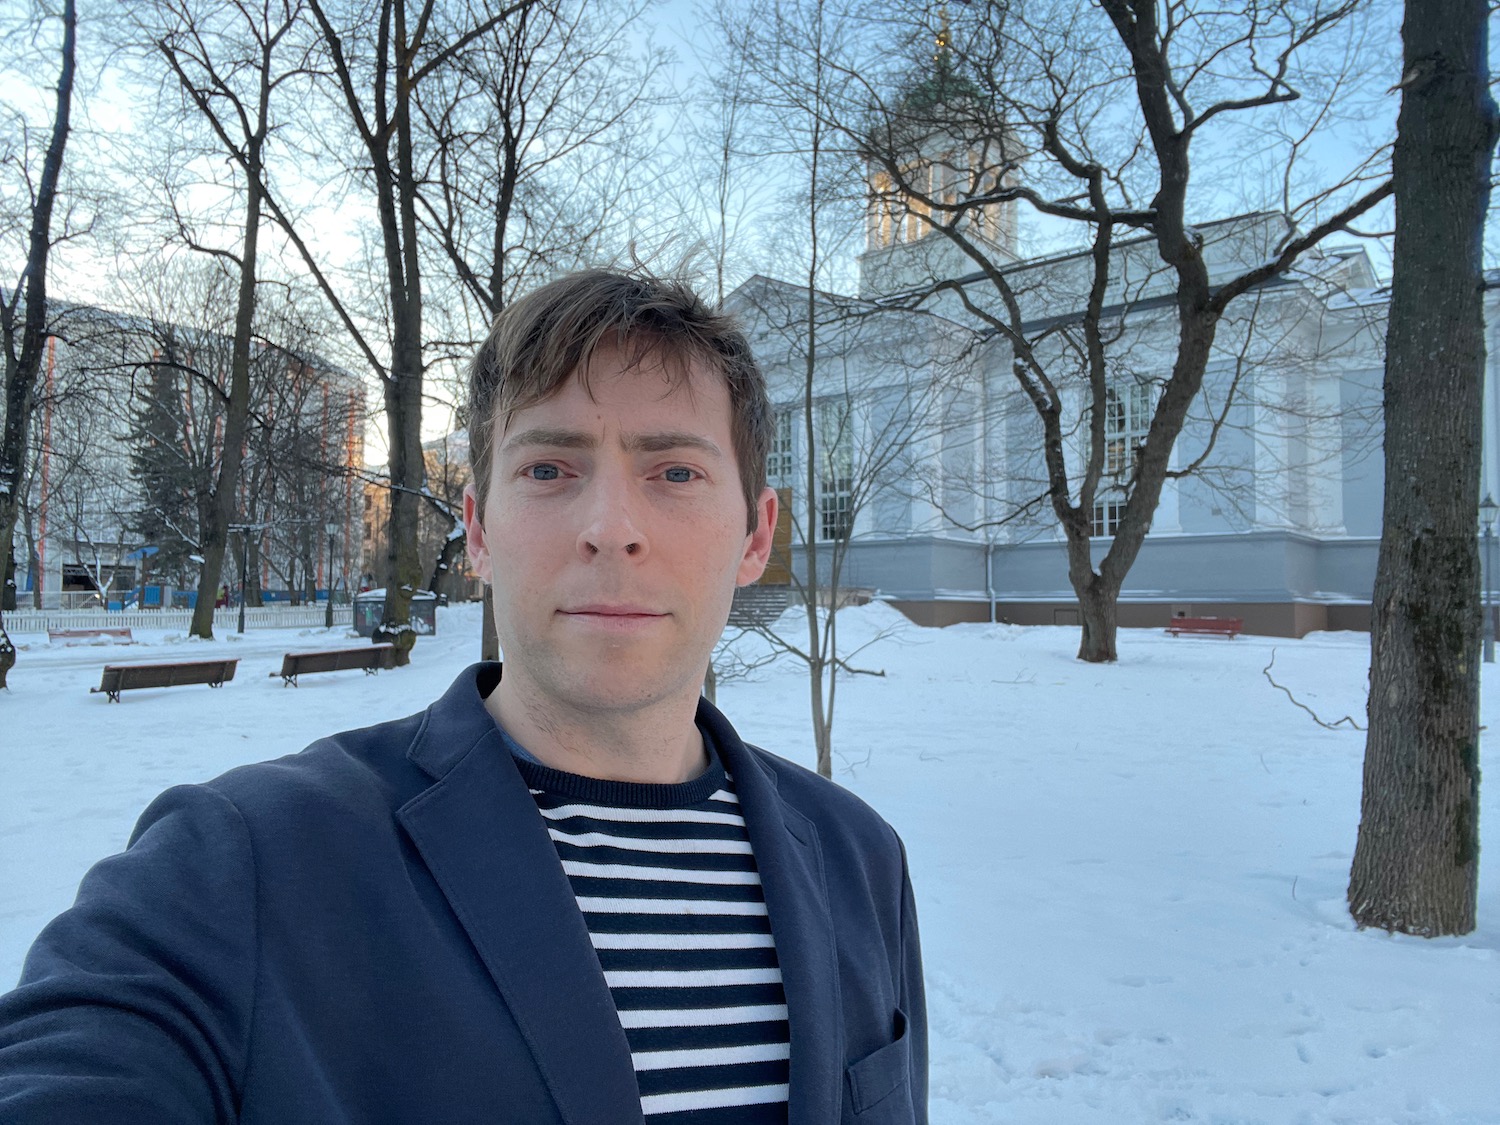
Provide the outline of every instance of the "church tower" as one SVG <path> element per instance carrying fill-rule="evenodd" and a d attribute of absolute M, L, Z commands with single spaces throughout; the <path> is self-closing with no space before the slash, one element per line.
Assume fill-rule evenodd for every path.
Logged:
<path fill-rule="evenodd" d="M 1015 201 L 983 201 L 985 196 L 1013 183 L 1021 159 L 1013 136 L 996 117 L 977 86 L 955 70 L 945 12 L 930 72 L 904 92 L 883 129 L 870 139 L 867 178 L 866 248 L 859 258 L 860 297 L 878 298 L 973 273 L 979 267 L 940 227 L 950 225 L 965 238 L 979 244 L 991 262 L 1019 261 Z"/>

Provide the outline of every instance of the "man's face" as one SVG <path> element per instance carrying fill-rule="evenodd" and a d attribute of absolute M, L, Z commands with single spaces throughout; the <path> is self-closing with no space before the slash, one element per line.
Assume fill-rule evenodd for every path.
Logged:
<path fill-rule="evenodd" d="M 550 399 L 516 412 L 496 437 L 485 505 L 479 512 L 472 487 L 465 492 L 466 543 L 477 574 L 493 584 L 496 623 L 509 685 L 574 715 L 634 710 L 674 696 L 696 698 L 711 652 L 725 625 L 735 587 L 756 580 L 766 565 L 776 516 L 774 491 L 761 491 L 757 531 L 746 534 L 747 512 L 732 440 L 729 394 L 723 378 L 695 360 L 684 379 L 672 381 L 655 355 L 629 367 L 629 352 L 601 345 L 589 363 L 591 398 L 575 375 Z"/>

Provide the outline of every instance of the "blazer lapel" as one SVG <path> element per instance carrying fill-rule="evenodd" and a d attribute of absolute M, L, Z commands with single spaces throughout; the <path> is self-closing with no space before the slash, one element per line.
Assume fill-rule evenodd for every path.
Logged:
<path fill-rule="evenodd" d="M 754 758 L 725 718 L 704 701 L 700 701 L 698 721 L 709 730 L 734 781 L 761 879 L 787 999 L 790 1031 L 789 1125 L 824 1125 L 839 1119 L 842 1084 L 843 1035 L 836 946 L 817 832 L 811 821 L 780 798 L 773 772 Z"/>
<path fill-rule="evenodd" d="M 600 1125 L 643 1120 L 630 1050 L 574 895 L 533 801 L 480 698 L 474 676 L 485 672 L 472 667 L 432 709 L 408 756 L 438 781 L 398 810 L 397 817 L 422 856 L 494 980 L 528 1044 L 565 1121 L 572 1125 Z"/>

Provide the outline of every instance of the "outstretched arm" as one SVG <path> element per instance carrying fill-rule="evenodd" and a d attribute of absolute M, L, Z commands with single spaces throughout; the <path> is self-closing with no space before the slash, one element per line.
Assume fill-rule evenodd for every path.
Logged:
<path fill-rule="evenodd" d="M 18 988 L 0 998 L 0 1119 L 11 1125 L 87 1125 L 106 1120 L 115 1125 L 196 1125 L 237 1120 L 256 979 L 256 871 L 248 831 L 233 803 L 211 789 L 186 785 L 163 793 L 144 813 L 126 851 L 98 863 L 84 878 L 75 904 L 43 929 L 27 957 Z"/>

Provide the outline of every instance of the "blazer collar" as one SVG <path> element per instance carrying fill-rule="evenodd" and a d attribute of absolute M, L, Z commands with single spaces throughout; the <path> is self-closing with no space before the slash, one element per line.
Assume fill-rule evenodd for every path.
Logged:
<path fill-rule="evenodd" d="M 700 700 L 696 720 L 712 736 L 735 785 L 762 882 L 787 999 L 790 1030 L 789 1125 L 822 1125 L 839 1119 L 844 1049 L 837 955 L 822 855 L 815 824 L 779 795 L 776 772 L 742 741 L 724 716 L 705 700 Z"/>
<path fill-rule="evenodd" d="M 576 900 L 533 801 L 482 700 L 500 677 L 498 663 L 468 667 L 426 714 L 407 756 L 435 782 L 397 811 L 398 817 L 463 926 L 517 1021 L 565 1121 L 572 1125 L 642 1121 L 629 1047 Z M 704 700 L 696 719 L 709 733 L 734 780 L 762 881 L 787 997 L 790 1031 L 789 1125 L 821 1125 L 838 1119 L 843 1052 L 837 957 L 820 845 L 814 823 L 779 795 L 776 772 L 742 741 L 726 718 Z M 585 966 L 565 988 L 556 988 L 557 966 Z M 581 1044 L 588 1044 L 589 1077 L 580 1081 Z"/>
<path fill-rule="evenodd" d="M 494 980 L 528 1044 L 564 1120 L 570 1125 L 643 1121 L 629 1047 L 574 895 L 533 801 L 481 700 L 481 676 L 493 684 L 499 668 L 482 665 L 469 668 L 429 710 L 407 756 L 436 782 L 398 810 L 397 817 L 424 860 Z M 560 968 L 566 966 L 566 985 L 559 988 Z"/>

